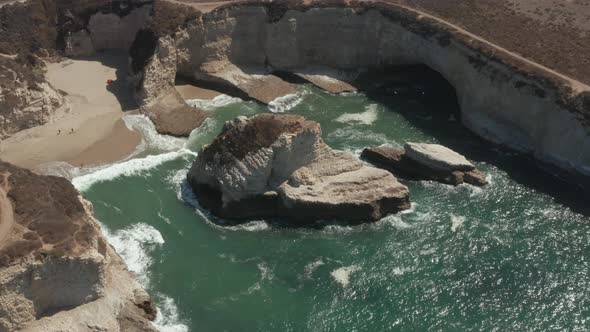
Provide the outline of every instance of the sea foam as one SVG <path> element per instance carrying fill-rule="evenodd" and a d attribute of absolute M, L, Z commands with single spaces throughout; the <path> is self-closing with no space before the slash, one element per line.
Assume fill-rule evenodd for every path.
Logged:
<path fill-rule="evenodd" d="M 185 101 L 189 106 L 200 108 L 204 110 L 213 110 L 217 108 L 222 107 L 241 102 L 244 100 L 236 97 L 233 97 L 223 94 L 217 96 L 210 100 L 200 99 L 190 99 Z"/>
<path fill-rule="evenodd" d="M 302 93 L 295 94 L 291 94 L 279 97 L 268 103 L 268 107 L 271 112 L 276 113 L 282 113 L 286 112 L 290 110 L 302 102 L 304 94 Z"/>
<path fill-rule="evenodd" d="M 153 324 L 157 327 L 159 331 L 164 332 L 188 332 L 189 330 L 188 326 L 180 322 L 180 319 L 178 313 L 178 309 L 173 299 L 167 296 L 162 294 L 158 294 L 158 310 L 156 318 Z"/>
<path fill-rule="evenodd" d="M 164 244 L 164 240 L 159 231 L 149 224 L 139 223 L 124 229 L 112 233 L 104 226 L 102 226 L 103 231 L 109 242 L 123 259 L 127 265 L 130 271 L 135 273 L 142 285 L 147 286 L 149 282 L 147 271 L 152 262 L 151 255 L 151 251 L 158 246 Z"/>
<path fill-rule="evenodd" d="M 147 116 L 135 114 L 136 115 L 127 115 L 122 118 L 129 129 L 141 132 L 142 136 L 142 141 L 135 154 L 135 156 L 147 149 L 154 150 L 161 152 L 166 152 L 178 150 L 185 147 L 188 139 L 158 134 L 154 124 Z"/>
<path fill-rule="evenodd" d="M 78 190 L 83 191 L 87 190 L 94 184 L 114 179 L 123 176 L 132 176 L 144 173 L 144 172 L 160 165 L 166 162 L 171 161 L 184 156 L 195 155 L 197 154 L 187 149 L 181 149 L 178 151 L 170 152 L 157 155 L 151 155 L 144 158 L 134 159 L 111 165 L 107 167 L 99 169 L 91 173 L 80 176 L 73 179 L 72 183 Z"/>
<path fill-rule="evenodd" d="M 355 265 L 351 265 L 351 266 L 342 267 L 335 270 L 331 272 L 331 275 L 342 287 L 347 288 L 350 283 L 350 278 L 351 274 L 355 272 L 360 270 L 361 268 Z"/>
<path fill-rule="evenodd" d="M 462 216 L 457 216 L 452 214 L 450 215 L 451 225 L 451 231 L 453 232 L 457 232 L 458 229 L 462 227 L 466 219 L 466 218 Z"/>
<path fill-rule="evenodd" d="M 371 104 L 365 107 L 365 111 L 361 113 L 346 113 L 341 115 L 334 120 L 337 122 L 351 124 L 370 125 L 374 123 L 378 118 L 378 104 Z"/>
<path fill-rule="evenodd" d="M 144 223 L 139 223 L 130 226 L 124 229 L 113 232 L 103 225 L 101 225 L 104 233 L 108 241 L 122 258 L 131 272 L 135 273 L 139 282 L 147 289 L 150 283 L 149 276 L 149 268 L 153 262 L 152 255 L 153 250 L 165 243 L 165 242 L 160 232 L 152 226 Z M 181 323 L 178 314 L 178 309 L 172 298 L 160 293 L 157 293 L 153 296 L 156 301 L 158 310 L 156 318 L 153 324 L 161 331 L 168 332 L 185 332 L 189 330 L 187 325 Z"/>

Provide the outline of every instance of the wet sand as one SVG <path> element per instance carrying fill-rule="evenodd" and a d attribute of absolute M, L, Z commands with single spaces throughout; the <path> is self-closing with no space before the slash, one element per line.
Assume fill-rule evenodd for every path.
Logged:
<path fill-rule="evenodd" d="M 123 120 L 124 112 L 135 109 L 131 92 L 124 82 L 126 75 L 127 57 L 122 54 L 112 54 L 106 53 L 90 58 L 75 60 L 67 59 L 60 63 L 48 64 L 46 78 L 53 86 L 67 94 L 66 106 L 57 112 L 53 119 L 47 124 L 22 131 L 0 143 L 0 158 L 19 166 L 32 169 L 41 164 L 57 161 L 64 161 L 76 166 L 90 166 L 111 163 L 125 158 L 130 155 L 141 141 L 141 135 L 137 132 L 128 129 Z M 114 79 L 115 83 L 107 84 L 107 79 Z"/>
<path fill-rule="evenodd" d="M 210 100 L 222 94 L 222 93 L 217 91 L 203 88 L 193 85 L 186 83 L 181 82 L 177 82 L 175 88 L 180 94 L 184 100 L 193 99 L 199 99 Z"/>

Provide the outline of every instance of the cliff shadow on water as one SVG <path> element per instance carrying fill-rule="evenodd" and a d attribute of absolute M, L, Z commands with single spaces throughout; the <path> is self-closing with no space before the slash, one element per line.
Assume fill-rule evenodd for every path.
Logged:
<path fill-rule="evenodd" d="M 399 113 L 414 126 L 435 138 L 442 144 L 474 161 L 492 165 L 504 172 L 513 180 L 527 187 L 553 197 L 557 203 L 564 205 L 581 214 L 590 215 L 590 207 L 587 203 L 590 198 L 590 183 L 578 175 L 571 174 L 536 159 L 532 156 L 485 140 L 472 132 L 462 124 L 460 107 L 455 89 L 441 74 L 424 65 L 412 65 L 370 69 L 359 77 L 354 84 L 370 99 L 385 106 L 389 109 Z M 407 103 L 422 103 L 425 107 L 421 108 L 397 106 Z"/>

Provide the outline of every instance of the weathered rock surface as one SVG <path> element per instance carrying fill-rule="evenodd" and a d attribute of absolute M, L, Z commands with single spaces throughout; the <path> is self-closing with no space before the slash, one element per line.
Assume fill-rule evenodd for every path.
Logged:
<path fill-rule="evenodd" d="M 58 109 L 64 105 L 65 101 L 63 96 L 44 80 L 40 68 L 34 68 L 23 60 L 17 57 L 4 56 L 0 55 L 0 138 L 5 138 L 16 132 L 36 126 L 48 122 Z"/>
<path fill-rule="evenodd" d="M 475 169 L 475 166 L 463 156 L 448 148 L 437 144 L 411 143 L 406 143 L 404 147 L 406 156 L 412 160 L 427 167 L 446 172 L 461 171 L 469 171 Z"/>
<path fill-rule="evenodd" d="M 244 219 L 266 217 L 281 217 L 302 223 L 308 223 L 321 219 L 332 219 L 355 222 L 377 220 L 389 213 L 397 212 L 410 207 L 408 189 L 402 185 L 388 172 L 367 166 L 348 153 L 334 151 L 322 141 L 320 124 L 294 115 L 261 114 L 250 118 L 240 117 L 233 121 L 227 122 L 222 133 L 209 145 L 204 147 L 193 164 L 188 175 L 188 180 L 196 194 L 200 204 L 218 216 L 229 219 Z"/>
<path fill-rule="evenodd" d="M 170 135 L 180 137 L 188 137 L 193 130 L 201 125 L 207 117 L 207 113 L 201 109 L 189 106 L 176 91 L 171 90 L 169 93 L 162 96 L 151 105 L 142 107 L 142 113 L 146 114 L 151 119 L 155 126 L 158 133 L 166 135 Z"/>
<path fill-rule="evenodd" d="M 260 102 L 264 104 L 268 104 L 277 98 L 297 93 L 297 89 L 291 84 L 274 75 L 270 74 L 264 70 L 258 69 L 250 69 L 248 73 L 236 66 L 231 64 L 225 64 L 223 68 L 218 69 L 213 66 L 205 66 L 202 72 L 196 74 L 194 78 L 219 84 L 221 86 L 227 86 L 235 88 L 241 92 L 244 96 Z"/>
<path fill-rule="evenodd" d="M 443 146 L 435 144 L 426 144 L 408 143 L 405 150 L 388 147 L 379 147 L 367 148 L 363 150 L 361 157 L 378 167 L 385 169 L 397 176 L 422 180 L 432 180 L 453 185 L 458 185 L 464 183 L 468 183 L 477 186 L 483 186 L 488 184 L 485 174 L 476 169 L 470 162 L 461 155 Z M 409 150 L 416 151 L 414 155 L 410 155 Z"/>
<path fill-rule="evenodd" d="M 136 33 L 143 27 L 150 14 L 151 6 L 144 5 L 124 13 L 106 13 L 98 12 L 90 17 L 87 26 L 80 30 L 69 34 L 65 39 L 65 48 L 64 53 L 68 56 L 81 56 L 94 55 L 97 51 L 118 49 L 119 50 L 128 50 L 135 38 Z M 125 11 L 127 7 L 135 7 L 136 5 L 131 2 L 126 4 L 122 2 L 112 6 L 120 6 L 119 11 Z"/>
<path fill-rule="evenodd" d="M 156 331 L 148 319 L 154 319 L 155 307 L 145 292 L 126 268 L 124 263 L 107 242 L 93 217 L 91 204 L 79 196 L 79 192 L 64 178 L 41 176 L 0 161 L 0 332 L 17 330 L 34 331 L 118 331 L 129 330 Z M 127 324 L 131 329 L 122 329 Z"/>

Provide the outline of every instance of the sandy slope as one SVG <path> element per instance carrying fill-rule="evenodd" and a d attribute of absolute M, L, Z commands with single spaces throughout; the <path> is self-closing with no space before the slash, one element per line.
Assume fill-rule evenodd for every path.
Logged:
<path fill-rule="evenodd" d="M 126 87 L 124 82 L 127 59 L 126 55 L 101 54 L 92 58 L 76 60 L 69 60 L 49 65 L 46 75 L 47 80 L 55 87 L 67 93 L 68 109 L 62 109 L 54 119 L 45 125 L 25 130 L 0 143 L 0 158 L 26 168 L 31 168 L 44 163 L 54 161 L 65 161 L 77 166 L 86 166 L 113 162 L 124 158 L 132 153 L 141 140 L 140 134 L 127 128 L 122 119 L 125 110 L 134 110 L 133 100 L 130 89 Z M 115 83 L 108 85 L 106 80 L 119 78 Z"/>

